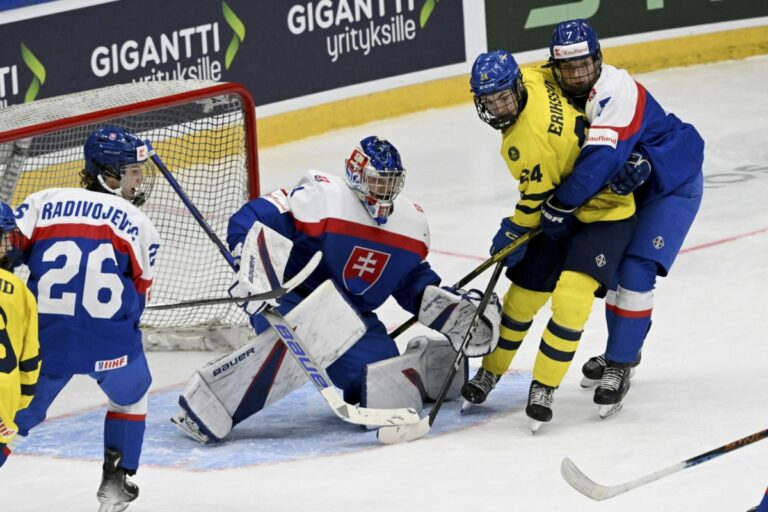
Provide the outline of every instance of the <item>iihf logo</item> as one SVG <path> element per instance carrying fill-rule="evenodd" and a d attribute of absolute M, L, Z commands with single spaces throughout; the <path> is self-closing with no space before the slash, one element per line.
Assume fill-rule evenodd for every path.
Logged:
<path fill-rule="evenodd" d="M 360 295 L 366 292 L 369 288 L 375 284 L 383 272 L 390 258 L 390 254 L 358 246 L 355 246 L 350 255 L 344 267 L 343 276 L 345 287 L 352 293 Z"/>
<path fill-rule="evenodd" d="M 652 241 L 654 248 L 658 250 L 663 248 L 665 244 L 662 236 L 656 236 Z"/>
<path fill-rule="evenodd" d="M 595 257 L 596 266 L 600 268 L 606 265 L 607 264 L 607 260 L 604 254 L 600 253 L 597 257 Z"/>

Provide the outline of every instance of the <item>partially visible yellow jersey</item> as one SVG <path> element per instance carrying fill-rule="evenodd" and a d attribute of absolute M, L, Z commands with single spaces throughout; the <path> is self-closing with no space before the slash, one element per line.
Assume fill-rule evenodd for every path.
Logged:
<path fill-rule="evenodd" d="M 517 204 L 512 219 L 518 225 L 531 228 L 540 226 L 541 205 L 565 178 L 572 173 L 575 161 L 586 136 L 587 125 L 583 114 L 568 102 L 548 67 L 542 66 L 522 69 L 524 86 L 527 92 L 527 102 L 517 121 L 503 132 L 501 154 L 511 173 L 519 182 L 520 199 Z M 633 195 L 621 196 L 609 191 L 601 193 L 577 211 L 576 216 L 581 222 L 611 221 L 629 218 L 636 212 Z"/>
<path fill-rule="evenodd" d="M 34 297 L 22 280 L 6 270 L 0 269 L 0 443 L 8 443 L 16 435 L 17 427 L 14 421 L 17 411 L 27 407 L 32 400 L 40 369 L 37 308 Z"/>

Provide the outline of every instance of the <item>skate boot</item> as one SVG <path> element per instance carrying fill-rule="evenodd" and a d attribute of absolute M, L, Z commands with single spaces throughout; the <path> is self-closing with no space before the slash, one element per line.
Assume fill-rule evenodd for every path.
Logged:
<path fill-rule="evenodd" d="M 599 385 L 595 390 L 593 402 L 599 405 L 599 414 L 601 418 L 605 418 L 619 411 L 623 405 L 622 400 L 630 388 L 631 364 L 627 363 L 615 363 L 607 361 L 604 373 Z"/>
<path fill-rule="evenodd" d="M 103 465 L 103 471 L 102 480 L 97 493 L 97 498 L 101 505 L 98 512 L 120 512 L 126 509 L 130 503 L 138 497 L 139 489 L 137 485 L 127 480 L 127 471 L 123 468 L 119 467 L 119 464 L 122 460 L 122 455 L 119 451 L 108 448 L 105 451 L 105 461 Z"/>
<path fill-rule="evenodd" d="M 530 387 L 527 407 L 525 411 L 529 419 L 529 427 L 534 435 L 542 423 L 549 422 L 552 417 L 552 404 L 554 396 L 554 392 L 556 388 L 545 385 L 533 379 Z"/>
<path fill-rule="evenodd" d="M 582 366 L 582 371 L 583 377 L 580 384 L 582 388 L 591 388 L 600 384 L 606 365 L 605 353 L 591 358 Z M 641 352 L 640 352 L 634 362 L 630 366 L 630 378 L 635 376 L 637 366 L 640 364 L 641 360 Z"/>
<path fill-rule="evenodd" d="M 494 389 L 496 384 L 501 377 L 481 367 L 474 376 L 474 377 L 464 384 L 461 390 L 462 395 L 466 401 L 472 404 L 481 404 L 486 400 L 489 393 Z"/>

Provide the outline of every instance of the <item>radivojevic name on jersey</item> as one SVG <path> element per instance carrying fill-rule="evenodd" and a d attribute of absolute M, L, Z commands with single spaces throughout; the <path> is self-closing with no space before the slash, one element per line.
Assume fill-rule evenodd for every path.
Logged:
<path fill-rule="evenodd" d="M 45 203 L 42 207 L 41 220 L 51 220 L 60 217 L 77 217 L 88 218 L 96 220 L 107 220 L 121 231 L 130 236 L 132 241 L 135 241 L 139 234 L 139 228 L 130 219 L 128 213 L 121 209 L 113 206 L 106 208 L 103 204 L 85 200 L 70 200 L 66 201 L 58 201 L 51 203 Z"/>

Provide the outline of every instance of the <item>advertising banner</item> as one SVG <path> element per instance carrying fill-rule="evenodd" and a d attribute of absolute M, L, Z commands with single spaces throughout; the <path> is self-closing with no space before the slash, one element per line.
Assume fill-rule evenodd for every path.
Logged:
<path fill-rule="evenodd" d="M 749 0 L 625 0 L 618 1 L 584 0 L 578 1 L 555 0 L 485 0 L 488 50 L 505 49 L 513 53 L 547 47 L 554 26 L 561 21 L 576 18 L 588 18 L 601 38 L 640 33 L 658 30 L 757 17 L 768 16 L 768 2 Z"/>
<path fill-rule="evenodd" d="M 131 81 L 182 79 L 204 79 L 242 82 L 251 92 L 259 105 L 368 81 L 465 61 L 465 41 L 462 2 L 431 0 L 318 0 L 301 2 L 292 0 L 183 0 L 124 0 L 21 21 L 0 26 L 0 106 Z"/>

